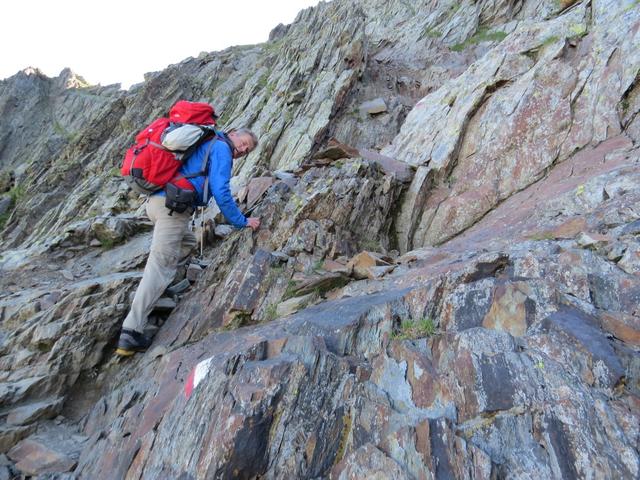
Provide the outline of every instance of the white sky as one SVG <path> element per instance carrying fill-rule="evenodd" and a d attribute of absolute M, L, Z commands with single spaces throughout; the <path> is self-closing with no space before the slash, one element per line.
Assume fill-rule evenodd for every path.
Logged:
<path fill-rule="evenodd" d="M 144 73 L 163 69 L 167 66 L 203 52 L 217 51 L 233 45 L 262 43 L 267 40 L 269 32 L 279 23 L 290 24 L 301 9 L 318 4 L 319 0 L 171 0 L 83 0 L 7 0 L 0 8 L 2 23 L 0 30 L 0 79 L 6 78 L 29 66 L 38 68 L 50 77 L 57 76 L 66 66 L 93 84 L 121 83 L 124 88 L 142 81 Z"/>

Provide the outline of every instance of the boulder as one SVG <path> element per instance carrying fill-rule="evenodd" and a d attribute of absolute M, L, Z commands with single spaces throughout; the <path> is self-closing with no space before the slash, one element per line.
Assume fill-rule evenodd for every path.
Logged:
<path fill-rule="evenodd" d="M 68 472 L 76 466 L 77 462 L 66 455 L 58 452 L 52 448 L 54 446 L 47 446 L 36 440 L 27 439 L 20 442 L 8 452 L 8 456 L 16 463 L 15 467 L 22 472 L 28 475 L 39 475 Z"/>
<path fill-rule="evenodd" d="M 43 418 L 52 418 L 58 415 L 62 409 L 64 398 L 57 398 L 51 400 L 34 403 L 22 406 L 11 410 L 7 418 L 7 425 L 25 425 L 31 423 Z"/>
<path fill-rule="evenodd" d="M 362 103 L 359 107 L 361 113 L 366 114 L 373 115 L 383 113 L 387 111 L 387 106 L 383 98 L 376 98 Z"/>
<path fill-rule="evenodd" d="M 385 255 L 373 252 L 363 251 L 351 259 L 347 265 L 347 268 L 353 272 L 352 274 L 356 279 L 377 278 L 391 271 L 394 267 L 391 263 L 391 259 Z M 383 267 L 382 269 L 378 269 L 375 267 Z"/>

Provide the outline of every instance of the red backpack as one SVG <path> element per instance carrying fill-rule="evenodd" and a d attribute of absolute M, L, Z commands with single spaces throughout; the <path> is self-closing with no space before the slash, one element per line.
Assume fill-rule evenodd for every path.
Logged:
<path fill-rule="evenodd" d="M 136 143 L 127 150 L 121 169 L 121 173 L 131 188 L 139 193 L 150 194 L 160 190 L 170 182 L 183 189 L 194 190 L 193 186 L 186 178 L 177 176 L 178 169 L 195 148 L 205 141 L 215 136 L 214 127 L 216 123 L 216 117 L 213 107 L 207 104 L 180 100 L 170 109 L 168 118 L 163 117 L 156 120 L 135 136 Z M 169 133 L 179 128 L 188 125 L 189 136 L 181 142 L 179 147 L 168 148 L 163 142 Z"/>

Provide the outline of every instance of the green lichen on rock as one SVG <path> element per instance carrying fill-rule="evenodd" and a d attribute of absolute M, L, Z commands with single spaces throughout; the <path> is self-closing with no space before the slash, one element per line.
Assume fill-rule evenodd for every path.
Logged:
<path fill-rule="evenodd" d="M 463 42 L 452 46 L 451 50 L 456 52 L 460 52 L 464 50 L 468 47 L 474 45 L 484 42 L 501 42 L 508 34 L 502 31 L 492 31 L 485 28 L 481 28 L 474 35 Z"/>

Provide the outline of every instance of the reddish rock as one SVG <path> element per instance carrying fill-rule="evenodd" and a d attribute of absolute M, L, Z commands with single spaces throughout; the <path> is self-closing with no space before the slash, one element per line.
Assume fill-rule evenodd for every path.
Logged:
<path fill-rule="evenodd" d="M 12 425 L 22 425 L 30 423 L 42 418 L 53 418 L 61 411 L 64 399 L 62 398 L 58 398 L 50 401 L 39 402 L 19 407 L 10 412 L 7 418 L 7 424 Z"/>
<path fill-rule="evenodd" d="M 35 431 L 36 427 L 35 425 L 29 425 L 27 426 L 18 426 L 12 427 L 10 426 L 0 427 L 0 453 L 4 453 L 8 451 L 18 442 L 31 434 Z"/>
<path fill-rule="evenodd" d="M 573 238 L 580 232 L 584 230 L 588 226 L 585 218 L 581 217 L 577 217 L 565 221 L 551 230 L 550 229 L 550 233 L 553 238 L 562 238 L 566 239 Z"/>
<path fill-rule="evenodd" d="M 313 156 L 313 159 L 325 159 L 336 160 L 346 158 L 355 158 L 360 156 L 358 149 L 340 142 L 335 139 L 330 139 L 326 148 L 320 151 Z"/>
<path fill-rule="evenodd" d="M 275 182 L 275 179 L 272 177 L 255 177 L 250 180 L 247 186 L 248 191 L 246 199 L 247 201 L 247 208 L 251 208 L 264 194 Z"/>
<path fill-rule="evenodd" d="M 326 259 L 323 264 L 323 269 L 329 272 L 334 273 L 339 273 L 348 276 L 350 276 L 352 272 L 352 266 L 350 267 L 346 264 L 341 262 L 329 259 Z"/>
<path fill-rule="evenodd" d="M 640 347 L 640 318 L 620 312 L 601 312 L 600 317 L 602 327 L 616 337 L 621 340 L 637 347 Z"/>
<path fill-rule="evenodd" d="M 612 240 L 610 236 L 604 235 L 598 233 L 590 232 L 584 232 L 584 231 L 577 234 L 576 241 L 579 246 L 585 248 L 598 248 L 604 246 Z"/>
<path fill-rule="evenodd" d="M 442 399 L 442 390 L 444 383 L 431 363 L 424 355 L 409 346 L 408 342 L 399 342 L 395 341 L 390 347 L 390 354 L 398 361 L 406 361 L 407 365 L 406 378 L 411 387 L 413 403 L 419 408 L 432 408 L 437 399 Z"/>
<path fill-rule="evenodd" d="M 9 451 L 8 455 L 16 464 L 16 468 L 28 475 L 40 475 L 50 473 L 61 473 L 70 471 L 75 467 L 77 462 L 69 457 L 54 450 L 34 440 L 27 439 L 22 441 Z"/>
<path fill-rule="evenodd" d="M 329 479 L 336 480 L 366 479 L 375 480 L 395 480 L 406 479 L 405 475 L 397 463 L 387 456 L 372 444 L 366 444 L 350 454 L 332 469 Z"/>
<path fill-rule="evenodd" d="M 535 303 L 529 298 L 530 292 L 529 286 L 523 282 L 517 282 L 505 285 L 498 285 L 494 291 L 492 304 L 482 323 L 485 328 L 508 331 L 513 336 L 524 336 L 528 327 L 531 323 L 535 312 Z"/>
<path fill-rule="evenodd" d="M 409 183 L 413 179 L 415 171 L 410 165 L 370 150 L 363 149 L 359 151 L 363 159 L 373 161 L 379 165 L 386 174 L 394 175 L 401 183 Z"/>
<path fill-rule="evenodd" d="M 356 279 L 375 278 L 375 272 L 371 269 L 377 266 L 382 266 L 389 267 L 390 265 L 389 259 L 381 254 L 365 251 L 363 251 L 351 259 L 347 265 L 348 267 L 352 269 L 352 274 Z"/>

